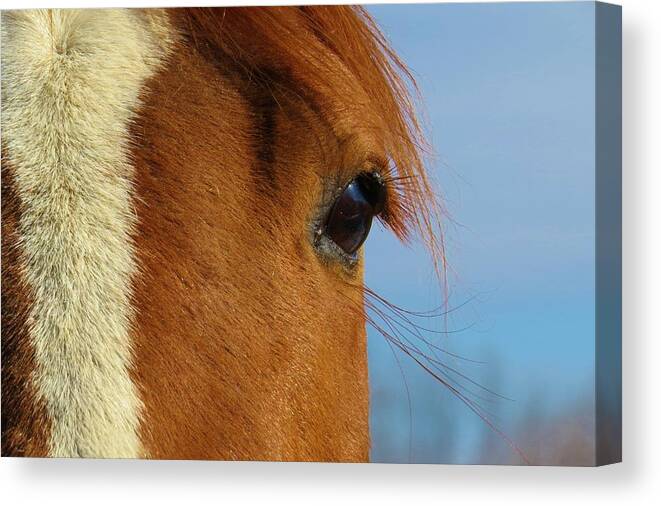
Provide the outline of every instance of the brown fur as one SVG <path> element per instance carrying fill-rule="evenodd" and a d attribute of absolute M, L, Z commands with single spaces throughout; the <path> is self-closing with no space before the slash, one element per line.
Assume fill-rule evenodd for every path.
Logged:
<path fill-rule="evenodd" d="M 11 168 L 3 152 L 2 167 L 2 319 L 2 456 L 27 456 L 42 457 L 48 454 L 49 421 L 43 403 L 37 400 L 32 379 L 35 369 L 34 350 L 29 339 L 27 321 L 31 300 L 21 272 L 23 264 L 18 238 L 18 225 L 20 213 L 20 200 L 16 194 Z"/>
<path fill-rule="evenodd" d="M 155 457 L 297 460 L 366 461 L 369 447 L 366 342 L 362 292 L 352 287 L 361 283 L 361 268 L 351 271 L 321 260 L 311 245 L 309 230 L 329 181 L 340 186 L 371 163 L 399 156 L 403 175 L 416 170 L 418 151 L 412 144 L 405 111 L 398 108 L 398 90 L 369 55 L 385 57 L 353 8 L 327 9 L 232 9 L 177 11 L 173 17 L 184 34 L 167 69 L 153 80 L 143 116 L 134 129 L 141 144 L 135 149 L 139 224 L 136 242 L 143 274 L 137 283 L 136 381 L 142 388 L 145 410 L 143 433 L 148 453 Z M 403 236 L 408 210 L 391 194 L 387 215 L 393 228 Z"/>
<path fill-rule="evenodd" d="M 360 306 L 359 296 L 342 287 L 341 279 L 354 280 L 358 273 L 350 275 L 322 264 L 310 244 L 307 224 L 322 192 L 319 179 L 325 175 L 314 134 L 303 121 L 306 111 L 300 111 L 283 96 L 278 96 L 283 112 L 275 105 L 273 161 L 260 160 L 262 112 L 252 106 L 269 98 L 264 90 L 233 79 L 233 66 L 227 68 L 228 77 L 217 67 L 227 63 L 206 61 L 193 47 L 183 46 L 177 50 L 169 68 L 153 84 L 145 112 L 135 129 L 150 143 L 136 151 L 139 228 L 135 239 L 143 276 L 136 283 L 137 330 L 135 344 L 138 384 L 142 387 L 145 406 L 144 436 L 148 453 L 155 457 L 285 460 L 366 460 L 368 455 L 366 343 L 364 325 L 345 298 L 350 296 Z M 187 85 L 174 95 L 175 84 L 185 76 Z M 341 156 L 337 145 L 325 146 Z"/>

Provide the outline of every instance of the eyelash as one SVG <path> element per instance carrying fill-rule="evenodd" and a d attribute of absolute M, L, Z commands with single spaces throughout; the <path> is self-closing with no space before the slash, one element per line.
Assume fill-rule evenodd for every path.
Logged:
<path fill-rule="evenodd" d="M 407 183 L 413 178 L 409 176 L 399 176 L 395 168 L 388 165 L 383 165 L 380 169 L 374 172 L 379 176 L 386 193 L 386 204 L 383 209 L 377 216 L 382 225 L 388 228 L 392 228 L 396 216 L 404 215 L 409 213 L 411 196 L 407 190 Z"/>

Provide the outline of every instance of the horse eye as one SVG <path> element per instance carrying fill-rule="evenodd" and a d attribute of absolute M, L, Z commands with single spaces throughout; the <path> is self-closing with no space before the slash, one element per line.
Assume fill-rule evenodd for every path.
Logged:
<path fill-rule="evenodd" d="M 348 254 L 353 254 L 363 243 L 367 238 L 373 218 L 382 211 L 385 203 L 386 194 L 385 187 L 379 175 L 375 173 L 363 173 L 349 183 L 334 203 L 325 226 L 325 234 Z"/>

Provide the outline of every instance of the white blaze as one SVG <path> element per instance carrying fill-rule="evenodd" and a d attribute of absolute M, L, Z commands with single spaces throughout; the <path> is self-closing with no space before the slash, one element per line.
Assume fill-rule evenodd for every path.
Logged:
<path fill-rule="evenodd" d="M 34 304 L 28 319 L 37 362 L 34 380 L 38 394 L 45 402 L 51 421 L 50 455 L 58 457 L 144 457 L 138 434 L 141 401 L 128 373 L 131 366 L 130 324 L 132 316 L 130 301 L 131 279 L 136 269 L 131 234 L 136 221 L 132 204 L 132 167 L 129 160 L 128 127 L 139 106 L 139 96 L 147 79 L 155 72 L 166 53 L 167 24 L 163 13 L 122 10 L 33 10 L 2 13 L 2 144 L 14 170 L 17 190 L 21 200 L 20 244 L 25 262 L 25 274 Z"/>

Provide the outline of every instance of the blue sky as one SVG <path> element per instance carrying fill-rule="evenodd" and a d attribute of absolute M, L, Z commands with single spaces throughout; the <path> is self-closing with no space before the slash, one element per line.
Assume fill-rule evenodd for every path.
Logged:
<path fill-rule="evenodd" d="M 560 459 L 567 437 L 546 431 L 542 443 L 529 426 L 563 425 L 571 433 L 585 432 L 592 422 L 594 351 L 594 3 L 572 3 L 377 5 L 367 7 L 394 47 L 415 73 L 424 98 L 423 116 L 437 156 L 430 169 L 454 223 L 446 224 L 449 263 L 450 307 L 469 301 L 447 319 L 448 328 L 471 328 L 442 338 L 442 346 L 455 353 L 487 363 L 480 365 L 454 360 L 452 366 L 514 401 L 484 401 L 492 419 L 526 451 L 546 463 Z M 369 334 L 371 401 L 372 459 L 377 461 L 490 462 L 517 462 L 503 439 L 488 430 L 483 422 L 419 368 L 401 357 L 406 381 L 384 339 L 374 331 Z M 402 247 L 389 233 L 375 226 L 366 246 L 366 284 L 396 304 L 417 310 L 437 307 L 441 295 L 433 280 L 431 264 L 419 246 Z M 405 384 L 412 395 L 410 416 Z"/>

